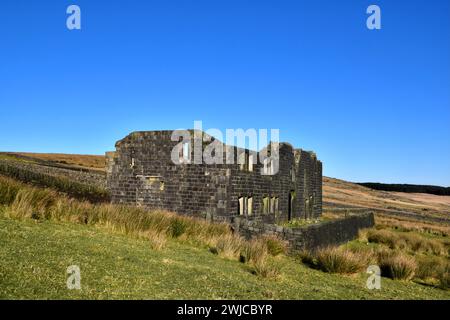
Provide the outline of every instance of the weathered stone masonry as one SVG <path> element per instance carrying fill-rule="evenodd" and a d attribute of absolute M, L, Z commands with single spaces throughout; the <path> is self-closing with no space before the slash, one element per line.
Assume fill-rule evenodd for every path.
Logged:
<path fill-rule="evenodd" d="M 291 251 L 298 251 L 314 249 L 322 247 L 344 243 L 357 237 L 360 230 L 364 228 L 371 228 L 374 224 L 374 216 L 372 212 L 365 212 L 355 214 L 335 220 L 325 221 L 296 228 L 284 227 L 277 225 L 264 223 L 263 221 L 256 219 L 250 220 L 246 219 L 234 218 L 232 223 L 235 230 L 245 237 L 249 238 L 261 235 L 275 235 L 282 239 L 286 240 L 289 244 Z"/>
<path fill-rule="evenodd" d="M 134 132 L 116 143 L 116 152 L 107 152 L 107 186 L 111 194 L 112 202 L 147 207 L 152 209 L 159 208 L 175 212 L 209 219 L 215 221 L 228 221 L 235 231 L 248 238 L 265 234 L 274 234 L 288 241 L 291 250 L 295 251 L 342 243 L 355 238 L 361 228 L 368 228 L 374 225 L 373 213 L 364 213 L 337 220 L 323 222 L 299 228 L 282 227 L 273 223 L 297 218 L 318 218 L 322 211 L 322 165 L 314 153 L 294 148 L 288 143 L 279 144 L 279 171 L 273 175 L 265 175 L 260 172 L 264 165 L 259 162 L 250 166 L 250 157 L 259 157 L 256 152 L 222 144 L 224 151 L 234 151 L 234 164 L 227 164 L 227 152 L 223 156 L 223 164 L 174 164 L 171 158 L 172 151 L 179 141 L 171 141 L 172 131 L 151 131 L 147 132 Z M 189 147 L 181 153 L 192 160 L 196 150 L 202 154 L 209 145 L 203 141 L 212 138 L 201 132 L 196 131 L 189 143 Z M 244 152 L 246 161 L 240 165 L 237 160 L 239 152 Z"/>
<path fill-rule="evenodd" d="M 172 131 L 149 131 L 147 132 L 134 132 L 116 143 L 116 152 L 107 152 L 107 185 L 114 203 L 132 204 L 153 208 L 161 208 L 179 213 L 219 220 L 237 216 L 249 218 L 259 217 L 267 222 L 280 221 L 296 218 L 315 218 L 321 215 L 322 207 L 322 165 L 314 153 L 294 148 L 288 143 L 279 144 L 279 171 L 274 175 L 264 175 L 260 173 L 263 166 L 259 161 L 250 168 L 237 163 L 238 152 L 243 150 L 236 147 L 223 145 L 225 149 L 234 149 L 234 164 L 227 164 L 225 153 L 223 164 L 174 164 L 171 159 L 171 152 L 179 142 L 171 140 Z M 195 144 L 194 139 L 198 139 L 198 135 L 193 136 L 189 150 L 192 160 Z M 200 133 L 200 145 L 203 151 L 207 145 L 202 141 L 206 134 Z M 247 155 L 259 156 L 254 151 L 244 150 Z"/>

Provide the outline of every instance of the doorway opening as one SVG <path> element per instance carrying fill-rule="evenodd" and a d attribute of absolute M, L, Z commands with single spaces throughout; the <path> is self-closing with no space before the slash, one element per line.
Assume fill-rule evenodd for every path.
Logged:
<path fill-rule="evenodd" d="M 292 218 L 293 205 L 293 201 L 295 196 L 295 193 L 292 189 L 289 193 L 288 198 L 288 220 L 289 222 Z"/>

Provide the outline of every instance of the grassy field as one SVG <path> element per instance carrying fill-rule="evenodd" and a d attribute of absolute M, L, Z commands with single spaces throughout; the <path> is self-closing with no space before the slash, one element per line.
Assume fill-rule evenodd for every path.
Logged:
<path fill-rule="evenodd" d="M 376 210 L 378 215 L 391 216 L 401 214 L 405 217 L 416 219 L 423 219 L 436 218 L 447 219 L 450 225 L 450 196 L 441 196 L 429 194 L 424 194 L 380 191 L 371 189 L 345 181 L 327 177 L 323 177 L 323 195 L 324 209 L 331 211 L 335 209 L 340 210 L 344 208 L 366 208 Z"/>
<path fill-rule="evenodd" d="M 69 193 L 60 188 L 43 189 L 41 184 L 26 180 L 27 184 L 0 175 L 0 298 L 29 299 L 79 299 L 298 299 L 450 299 L 449 272 L 450 225 L 433 219 L 447 219 L 450 213 L 446 197 L 412 194 L 403 194 L 375 191 L 340 180 L 324 177 L 325 220 L 339 218 L 351 206 L 361 208 L 376 208 L 376 228 L 362 232 L 360 238 L 337 248 L 325 248 L 318 252 L 307 252 L 295 257 L 285 255 L 282 242 L 277 239 L 264 238 L 247 241 L 235 235 L 224 225 L 212 225 L 206 222 L 172 214 L 73 199 Z M 369 264 L 383 265 L 381 290 L 366 289 L 366 269 Z M 76 264 L 81 268 L 82 290 L 67 290 L 66 285 L 66 267 Z M 406 211 L 414 213 L 405 216 L 393 214 Z M 16 161 L 35 161 L 27 156 Z M 79 163 L 89 167 L 88 163 L 75 157 Z M 47 156 L 45 160 L 54 161 L 53 156 Z M 1 155 L 11 160 L 14 155 Z"/>
<path fill-rule="evenodd" d="M 37 222 L 30 219 L 18 220 L 1 217 L 0 223 L 0 298 L 29 299 L 43 298 L 48 299 L 76 299 L 80 298 L 93 299 L 450 299 L 450 292 L 406 281 L 396 281 L 382 278 L 382 290 L 368 290 L 365 286 L 367 275 L 362 273 L 351 276 L 329 274 L 306 267 L 293 258 L 281 256 L 275 262 L 280 265 L 282 272 L 278 278 L 266 279 L 253 274 L 246 264 L 214 255 L 205 248 L 191 245 L 175 240 L 170 240 L 164 250 L 154 250 L 150 248 L 148 241 L 109 231 L 99 227 L 49 221 Z M 67 290 L 66 285 L 66 267 L 74 264 L 79 265 L 81 270 L 81 290 Z"/>

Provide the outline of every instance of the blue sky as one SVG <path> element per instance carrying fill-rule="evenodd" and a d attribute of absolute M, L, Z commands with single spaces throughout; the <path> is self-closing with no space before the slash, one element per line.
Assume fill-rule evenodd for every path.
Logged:
<path fill-rule="evenodd" d="M 315 150 L 324 164 L 324 174 L 353 181 L 366 181 L 450 185 L 450 1 L 383 1 L 219 0 L 101 1 L 71 0 L 34 1 L 8 0 L 0 3 L 0 151 L 54 152 L 100 154 L 114 149 L 114 143 L 132 131 L 185 128 L 192 127 L 194 120 L 202 120 L 204 128 L 279 128 L 281 139 L 308 150 Z M 72 3 L 81 7 L 82 30 L 69 31 L 66 27 L 66 9 Z M 366 8 L 371 4 L 379 5 L 382 12 L 382 30 L 366 29 Z"/>

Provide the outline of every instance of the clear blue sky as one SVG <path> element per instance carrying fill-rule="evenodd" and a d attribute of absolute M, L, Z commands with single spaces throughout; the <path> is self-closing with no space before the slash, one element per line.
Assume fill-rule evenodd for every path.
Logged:
<path fill-rule="evenodd" d="M 115 141 L 136 130 L 191 128 L 194 120 L 202 120 L 205 128 L 280 128 L 281 140 L 309 150 L 315 150 L 324 164 L 324 174 L 353 181 L 377 181 L 381 182 L 450 185 L 450 1 L 357 0 L 353 1 L 215 0 L 104 1 L 94 0 L 8 0 L 0 2 L 0 151 L 54 152 L 100 154 L 113 149 Z M 372 32 L 366 28 L 366 8 L 371 4 L 380 5 L 382 12 L 382 30 Z M 82 31 L 69 31 L 66 27 L 66 8 L 71 4 L 80 5 L 82 13 Z"/>

